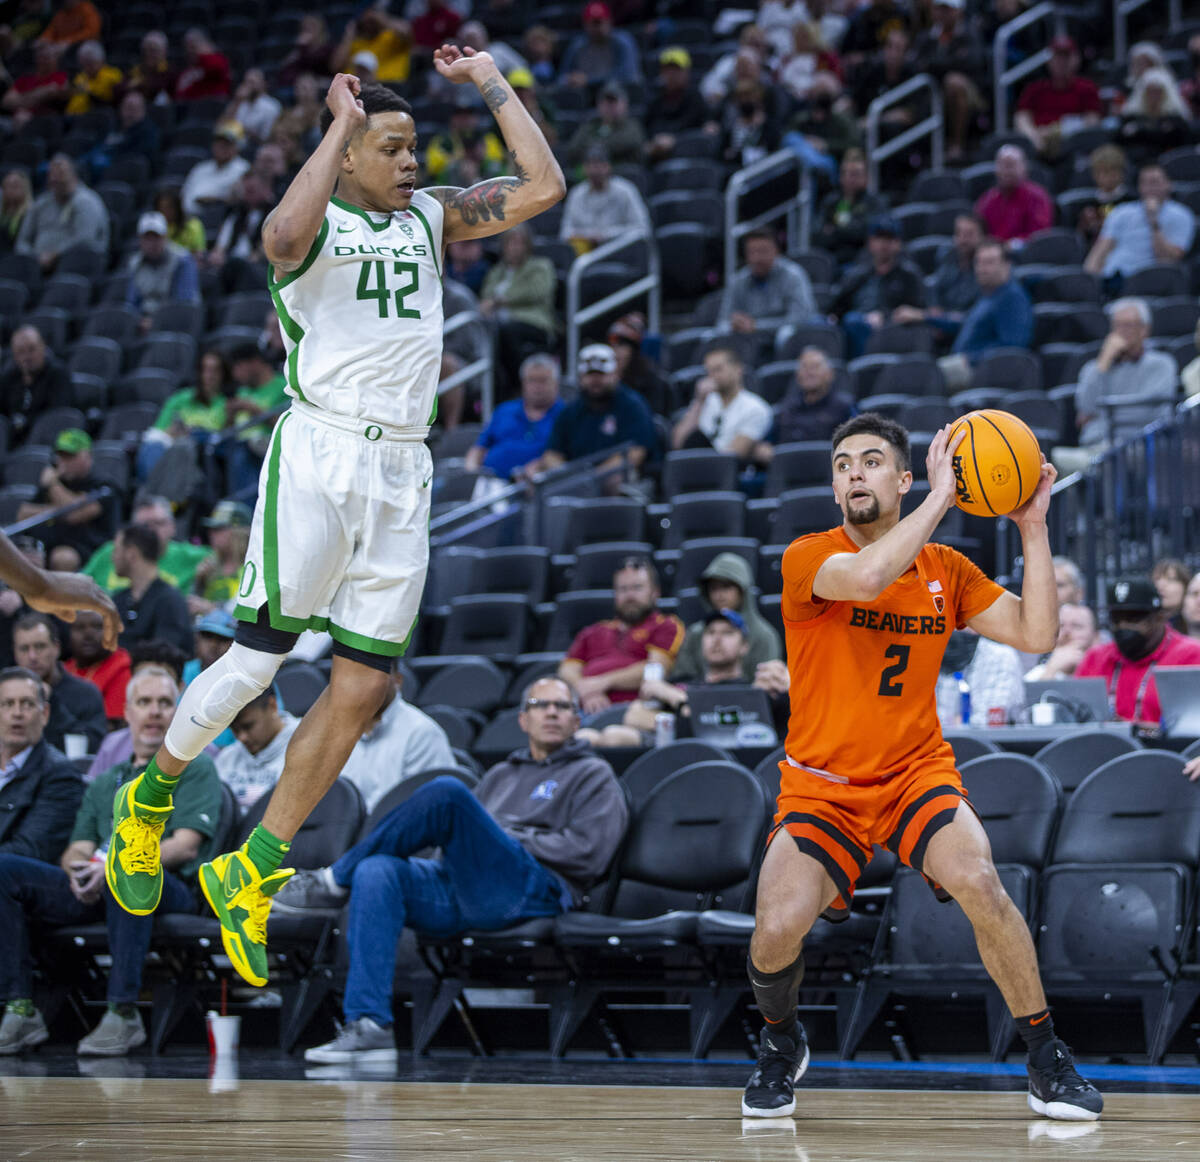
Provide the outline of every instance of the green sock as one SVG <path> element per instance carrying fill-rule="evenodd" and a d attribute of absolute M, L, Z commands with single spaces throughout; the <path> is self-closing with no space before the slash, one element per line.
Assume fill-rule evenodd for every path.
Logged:
<path fill-rule="evenodd" d="M 110 1003 L 107 1006 L 109 1011 L 114 1013 L 123 1019 L 132 1019 L 136 1014 L 136 1006 L 131 1003 Z"/>
<path fill-rule="evenodd" d="M 244 848 L 248 857 L 263 877 L 270 875 L 281 865 L 291 846 L 290 841 L 283 841 L 273 835 L 260 823 L 253 830 Z"/>
<path fill-rule="evenodd" d="M 141 805 L 154 808 L 163 808 L 171 805 L 171 797 L 179 781 L 180 776 L 169 776 L 160 767 L 154 757 L 145 769 L 142 783 L 136 799 Z"/>
<path fill-rule="evenodd" d="M 34 1005 L 31 999 L 23 998 L 15 998 L 8 1001 L 6 1007 L 6 1011 L 14 1013 L 27 1018 L 35 1016 L 36 1012 Z"/>

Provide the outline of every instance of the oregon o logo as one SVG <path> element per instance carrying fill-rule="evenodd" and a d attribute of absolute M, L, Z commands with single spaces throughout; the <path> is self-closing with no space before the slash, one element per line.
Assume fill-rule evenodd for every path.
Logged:
<path fill-rule="evenodd" d="M 382 429 L 379 425 L 373 424 L 366 427 L 364 433 L 364 437 L 369 441 L 374 442 L 379 440 L 382 436 Z"/>
<path fill-rule="evenodd" d="M 243 569 L 241 583 L 239 589 L 238 596 L 243 598 L 248 596 L 253 589 L 257 578 L 257 568 L 253 561 L 247 561 Z"/>

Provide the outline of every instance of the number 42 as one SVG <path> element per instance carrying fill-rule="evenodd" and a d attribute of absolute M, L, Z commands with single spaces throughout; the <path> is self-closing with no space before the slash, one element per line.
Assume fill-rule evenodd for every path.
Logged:
<path fill-rule="evenodd" d="M 407 277 L 407 281 L 392 291 L 388 286 L 384 260 L 362 262 L 356 296 L 357 300 L 376 300 L 379 319 L 387 319 L 389 315 L 389 304 L 394 296 L 395 306 L 395 318 L 400 319 L 420 319 L 420 310 L 404 307 L 405 299 L 419 290 L 419 267 L 414 262 L 394 262 L 394 273 L 398 276 Z M 374 287 L 370 286 L 374 274 Z"/>

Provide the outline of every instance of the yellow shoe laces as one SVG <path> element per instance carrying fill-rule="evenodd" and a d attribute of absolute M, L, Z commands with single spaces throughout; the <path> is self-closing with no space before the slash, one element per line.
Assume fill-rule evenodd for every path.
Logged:
<path fill-rule="evenodd" d="M 159 840 L 165 826 L 164 822 L 151 823 L 131 814 L 120 822 L 115 832 L 124 845 L 118 855 L 124 874 L 129 875 L 141 873 L 156 874 L 160 866 Z"/>
<path fill-rule="evenodd" d="M 266 944 L 266 927 L 272 902 L 271 898 L 264 894 L 257 883 L 243 888 L 232 902 L 231 909 L 240 907 L 248 913 L 242 924 L 243 930 L 250 941 L 257 944 Z"/>

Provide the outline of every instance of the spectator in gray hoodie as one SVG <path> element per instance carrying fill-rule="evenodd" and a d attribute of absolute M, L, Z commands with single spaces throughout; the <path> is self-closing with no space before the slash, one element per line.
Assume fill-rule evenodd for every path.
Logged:
<path fill-rule="evenodd" d="M 688 626 L 686 636 L 671 672 L 671 682 L 683 684 L 702 681 L 705 671 L 702 650 L 702 640 L 708 616 L 713 611 L 731 610 L 739 614 L 745 622 L 749 649 L 741 658 L 744 683 L 753 684 L 758 663 L 783 658 L 783 649 L 778 634 L 759 612 L 753 591 L 753 576 L 749 565 L 739 554 L 724 552 L 716 556 L 701 575 L 699 588 L 707 606 L 704 616 Z"/>
<path fill-rule="evenodd" d="M 344 1002 L 345 1022 L 335 1040 L 307 1051 L 306 1060 L 324 1063 L 394 1061 L 397 1052 L 392 1031 L 392 986 L 396 945 L 405 927 L 441 936 L 469 929 L 496 930 L 533 917 L 556 915 L 577 905 L 584 889 L 604 873 L 622 838 L 629 818 L 625 797 L 609 765 L 573 737 L 579 725 L 579 707 L 569 684 L 551 676 L 532 683 L 525 692 L 519 722 L 530 744 L 490 770 L 473 792 L 452 775 L 434 779 L 389 813 L 369 835 L 329 868 L 297 874 L 275 897 L 275 910 L 284 912 L 349 905 L 347 932 L 349 966 Z M 414 858 L 414 853 L 428 847 L 441 848 L 437 859 Z"/>

